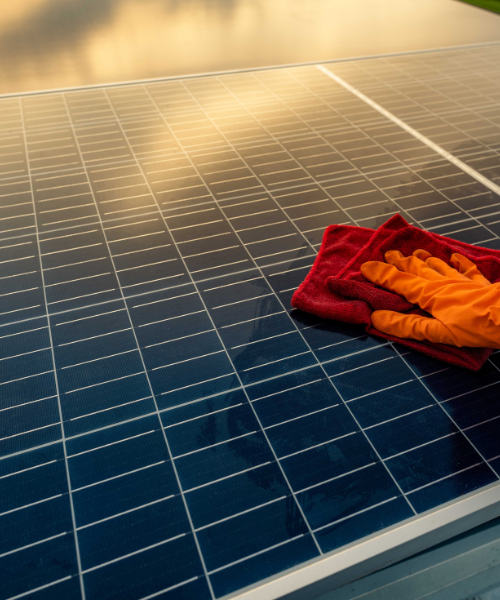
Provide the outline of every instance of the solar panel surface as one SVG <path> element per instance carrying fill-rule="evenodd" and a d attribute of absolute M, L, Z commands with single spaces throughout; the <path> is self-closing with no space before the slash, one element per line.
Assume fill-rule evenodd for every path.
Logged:
<path fill-rule="evenodd" d="M 477 374 L 453 368 L 367 335 L 358 327 L 329 322 L 290 309 L 290 297 L 310 269 L 326 226 L 336 222 L 375 228 L 397 211 L 416 226 L 484 247 L 500 249 L 500 197 L 315 68 L 298 68 L 10 98 L 1 100 L 0 227 L 1 325 L 0 598 L 207 599 L 238 594 L 239 590 L 499 481 L 500 353 Z M 329 69 L 496 184 L 500 181 L 499 45 L 480 48 L 337 64 Z"/>

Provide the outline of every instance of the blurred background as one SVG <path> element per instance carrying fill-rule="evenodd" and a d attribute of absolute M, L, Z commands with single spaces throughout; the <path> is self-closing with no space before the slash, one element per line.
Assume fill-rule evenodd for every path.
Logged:
<path fill-rule="evenodd" d="M 0 0 L 0 94 L 239 69 L 417 50 L 498 40 L 500 36 L 500 20 L 488 12 L 455 0 Z"/>

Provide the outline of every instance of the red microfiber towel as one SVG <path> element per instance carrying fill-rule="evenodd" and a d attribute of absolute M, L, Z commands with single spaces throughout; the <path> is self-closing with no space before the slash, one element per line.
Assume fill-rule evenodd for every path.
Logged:
<path fill-rule="evenodd" d="M 399 338 L 385 334 L 372 327 L 370 316 L 373 310 L 391 310 L 409 314 L 430 315 L 400 296 L 376 286 L 363 277 L 360 272 L 360 265 L 371 260 L 384 261 L 385 251 L 397 249 L 407 256 L 420 247 L 448 263 L 452 253 L 459 252 L 474 262 L 485 277 L 493 283 L 500 281 L 500 251 L 482 248 L 449 239 L 434 233 L 426 232 L 408 224 L 400 215 L 395 215 L 377 230 L 348 226 L 332 225 L 326 229 L 318 255 L 309 273 L 292 298 L 292 307 L 317 315 L 322 318 L 357 324 L 364 324 L 368 333 L 397 342 L 441 361 L 476 371 L 485 363 L 493 350 L 482 348 L 459 348 L 442 344 Z"/>

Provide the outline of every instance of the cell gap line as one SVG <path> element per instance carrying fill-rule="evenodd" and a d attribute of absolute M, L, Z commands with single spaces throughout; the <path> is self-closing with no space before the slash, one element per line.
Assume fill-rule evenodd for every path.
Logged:
<path fill-rule="evenodd" d="M 338 76 L 326 68 L 322 65 L 315 65 L 318 69 L 337 83 L 360 99 L 382 115 L 403 129 L 411 135 L 456 166 L 495 193 L 500 196 L 500 186 L 496 184 L 462 161 L 400 119 Z"/>

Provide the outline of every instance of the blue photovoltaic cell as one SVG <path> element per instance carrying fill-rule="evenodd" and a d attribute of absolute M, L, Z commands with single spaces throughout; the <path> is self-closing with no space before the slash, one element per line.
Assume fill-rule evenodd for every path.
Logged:
<path fill-rule="evenodd" d="M 500 248 L 497 214 L 500 198 L 312 67 L 2 99 L 0 140 L 8 149 L 0 166 L 0 599 L 129 600 L 210 600 L 225 596 L 499 480 L 500 354 L 496 353 L 478 373 L 453 368 L 366 333 L 360 326 L 325 321 L 290 308 L 290 298 L 313 264 L 325 227 L 332 223 L 376 227 L 397 211 L 416 226 L 490 248 Z M 493 180 L 498 177 L 498 134 L 491 124 L 500 114 L 491 97 L 498 50 L 495 46 L 469 50 L 463 67 L 461 51 L 338 64 L 337 74 Z M 460 92 L 458 105 L 436 81 L 436 72 L 456 73 L 483 73 L 482 83 L 474 79 L 482 105 L 462 80 L 448 76 L 449 86 Z M 426 94 L 441 97 L 427 109 Z"/>

